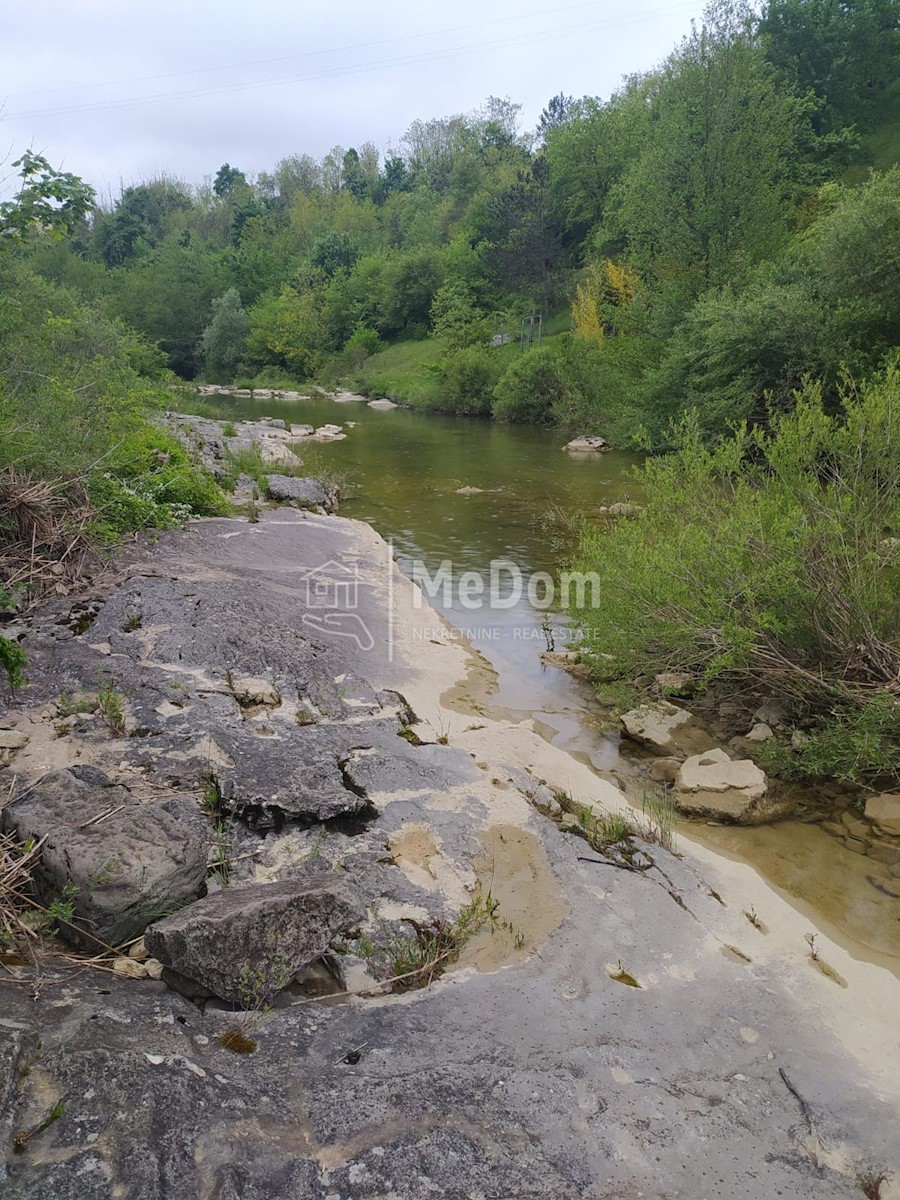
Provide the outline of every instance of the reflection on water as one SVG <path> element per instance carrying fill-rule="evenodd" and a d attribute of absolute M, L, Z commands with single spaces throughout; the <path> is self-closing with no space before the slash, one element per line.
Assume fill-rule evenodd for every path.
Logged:
<path fill-rule="evenodd" d="M 619 452 L 571 457 L 561 449 L 565 438 L 557 431 L 422 414 L 402 409 L 380 412 L 360 403 L 337 404 L 325 396 L 292 402 L 202 396 L 198 403 L 224 417 L 256 419 L 266 416 L 316 424 L 356 422 L 345 441 L 304 446 L 300 456 L 312 475 L 320 468 L 342 473 L 350 485 L 341 513 L 367 521 L 392 542 L 400 567 L 409 573 L 414 560 L 422 561 L 432 576 L 444 560 L 451 560 L 454 572 L 486 571 L 492 559 L 512 558 L 524 573 L 553 570 L 571 549 L 571 534 L 553 519 L 554 509 L 589 515 L 600 505 L 639 495 L 630 474 L 637 457 Z M 853 954 L 896 964 L 900 953 L 900 902 L 877 891 L 867 878 L 878 865 L 850 852 L 816 826 L 787 822 L 754 829 L 689 825 L 685 832 L 720 852 L 750 863 L 797 905 L 819 914 Z M 601 771 L 631 767 L 622 760 L 616 738 L 599 731 L 600 712 L 589 688 L 561 670 L 541 664 L 540 653 L 547 647 L 544 614 L 534 611 L 525 596 L 514 608 L 501 611 L 465 610 L 454 595 L 446 605 L 439 594 L 431 602 L 456 626 L 474 632 L 473 643 L 498 673 L 498 690 L 491 702 L 515 719 L 532 718 L 543 737 Z M 556 613 L 551 623 L 558 649 L 565 639 L 565 621 Z M 458 495 L 461 487 L 483 489 L 475 494 Z"/>

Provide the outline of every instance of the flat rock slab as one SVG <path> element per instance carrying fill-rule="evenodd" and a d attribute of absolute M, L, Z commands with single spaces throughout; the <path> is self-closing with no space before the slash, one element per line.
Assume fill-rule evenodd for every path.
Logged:
<path fill-rule="evenodd" d="M 267 488 L 271 498 L 277 501 L 286 501 L 303 508 L 328 507 L 329 499 L 324 487 L 320 481 L 310 478 L 298 478 L 277 474 L 271 474 L 266 477 Z"/>
<path fill-rule="evenodd" d="M 713 741 L 695 722 L 690 712 L 666 701 L 659 702 L 643 705 L 622 715 L 620 724 L 624 735 L 664 756 L 680 755 L 709 747 Z"/>
<path fill-rule="evenodd" d="M 769 797 L 767 780 L 763 771 L 749 759 L 732 760 L 721 748 L 705 753 L 692 756 L 681 765 L 675 781 L 674 796 L 676 808 L 687 815 L 711 818 L 741 824 L 757 824 L 770 821 L 786 814 L 792 807 L 789 802 Z"/>
<path fill-rule="evenodd" d="M 145 934 L 145 943 L 151 955 L 162 963 L 170 980 L 177 985 L 180 977 L 227 1001 L 248 1009 L 259 1008 L 292 981 L 303 968 L 326 952 L 331 940 L 357 923 L 364 916 L 364 907 L 347 881 L 332 873 L 284 883 L 256 884 L 226 889 L 208 896 L 153 925 Z"/>
<path fill-rule="evenodd" d="M 64 937 L 96 950 L 96 944 L 89 935 L 113 946 L 138 937 L 152 920 L 198 897 L 204 885 L 211 837 L 194 801 L 176 795 L 158 803 L 142 804 L 124 787 L 111 785 L 104 773 L 90 766 L 52 772 L 5 807 L 0 824 L 23 841 L 45 839 L 33 880 L 38 900 L 45 905 L 64 897 L 73 902 L 73 927 L 60 926 Z"/>
<path fill-rule="evenodd" d="M 885 793 L 866 800 L 865 813 L 867 819 L 873 822 L 885 833 L 900 837 L 900 793 Z"/>
<path fill-rule="evenodd" d="M 599 436 L 585 435 L 573 439 L 564 446 L 564 450 L 571 452 L 603 452 L 611 449 L 609 443 L 603 438 Z"/>

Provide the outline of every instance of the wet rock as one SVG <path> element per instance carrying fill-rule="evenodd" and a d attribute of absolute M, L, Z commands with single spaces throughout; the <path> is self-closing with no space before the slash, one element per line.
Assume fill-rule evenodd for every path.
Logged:
<path fill-rule="evenodd" d="M 368 403 L 368 407 L 380 411 L 386 411 L 397 408 L 399 406 L 387 398 L 382 398 L 369 401 Z"/>
<path fill-rule="evenodd" d="M 851 811 L 844 811 L 841 816 L 842 823 L 846 828 L 846 832 L 859 839 L 866 840 L 872 832 L 870 824 Z"/>
<path fill-rule="evenodd" d="M 900 836 L 900 793 L 884 793 L 867 800 L 865 808 L 866 818 L 878 826 L 881 831 L 891 835 Z"/>
<path fill-rule="evenodd" d="M 691 713 L 666 701 L 641 706 L 622 715 L 621 720 L 622 731 L 630 738 L 666 756 L 676 755 L 682 752 L 683 743 L 682 738 L 687 731 L 695 728 Z"/>
<path fill-rule="evenodd" d="M 33 878 L 38 900 L 45 904 L 64 896 L 72 899 L 74 929 L 64 925 L 60 931 L 66 938 L 96 949 L 89 935 L 115 946 L 139 936 L 153 918 L 196 898 L 204 885 L 211 839 L 192 801 L 178 795 L 157 803 L 141 804 L 125 787 L 113 786 L 102 772 L 93 767 L 76 767 L 47 775 L 3 810 L 1 826 L 23 840 L 46 838 Z"/>
<path fill-rule="evenodd" d="M 663 757 L 655 760 L 650 769 L 650 779 L 656 782 L 674 783 L 681 764 L 679 759 L 674 757 Z"/>
<path fill-rule="evenodd" d="M 869 847 L 869 856 L 873 859 L 880 862 L 889 867 L 900 865 L 900 845 L 896 845 L 875 839 L 877 840 L 870 840 Z"/>
<path fill-rule="evenodd" d="M 289 502 L 303 508 L 328 507 L 329 499 L 325 489 L 320 481 L 310 478 L 297 478 L 276 474 L 266 476 L 267 489 L 272 500 Z"/>
<path fill-rule="evenodd" d="M 325 954 L 332 939 L 358 923 L 365 911 L 349 883 L 331 873 L 286 883 L 257 884 L 221 890 L 154 924 L 145 934 L 149 952 L 170 971 L 228 1002 L 247 1008 L 258 1007 L 291 983 L 304 967 Z"/>
<path fill-rule="evenodd" d="M 716 749 L 688 758 L 682 765 L 677 776 L 674 795 L 676 808 L 684 814 L 742 824 L 756 824 L 772 820 L 790 810 L 790 805 L 785 801 L 776 802 L 768 796 L 768 786 L 765 773 L 750 760 L 731 760 L 723 750 Z"/>
<path fill-rule="evenodd" d="M 590 435 L 585 435 L 574 438 L 563 447 L 564 450 L 571 452 L 602 452 L 611 449 L 609 443 L 602 437 Z"/>

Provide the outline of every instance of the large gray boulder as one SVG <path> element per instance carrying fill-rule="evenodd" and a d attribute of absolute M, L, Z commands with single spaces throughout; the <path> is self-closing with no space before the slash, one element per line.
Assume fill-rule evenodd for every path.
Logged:
<path fill-rule="evenodd" d="M 364 907 L 346 880 L 331 873 L 288 882 L 250 885 L 221 890 L 154 924 L 145 934 L 145 943 L 151 955 L 164 965 L 166 981 L 191 994 L 205 991 L 243 1008 L 258 1008 L 290 983 L 303 968 L 326 952 L 332 939 L 356 925 L 364 915 Z"/>
<path fill-rule="evenodd" d="M 320 481 L 310 478 L 297 478 L 273 473 L 266 478 L 267 489 L 272 500 L 289 502 L 303 508 L 328 507 L 329 498 L 324 487 Z"/>
<path fill-rule="evenodd" d="M 46 906 L 59 897 L 72 901 L 74 911 L 72 926 L 60 925 L 63 937 L 96 950 L 96 939 L 113 946 L 138 938 L 150 922 L 196 898 L 203 889 L 212 834 L 192 798 L 175 795 L 161 802 L 142 804 L 124 787 L 111 784 L 106 775 L 94 767 L 82 766 L 51 773 L 5 806 L 0 825 L 23 841 L 45 839 L 34 875 L 35 898 Z"/>

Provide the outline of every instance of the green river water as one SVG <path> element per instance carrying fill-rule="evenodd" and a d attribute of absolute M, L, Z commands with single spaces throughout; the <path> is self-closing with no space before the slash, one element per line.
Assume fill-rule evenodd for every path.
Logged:
<path fill-rule="evenodd" d="M 296 400 L 258 400 L 219 395 L 179 400 L 180 409 L 235 420 L 271 417 L 294 423 L 345 425 L 346 441 L 301 445 L 299 456 L 313 477 L 320 469 L 342 477 L 341 514 L 368 522 L 391 543 L 400 568 L 410 575 L 418 561 L 433 576 L 442 562 L 449 559 L 455 577 L 474 570 L 487 579 L 491 560 L 512 559 L 526 579 L 532 571 L 553 572 L 574 546 L 558 513 L 591 515 L 601 505 L 640 497 L 631 474 L 638 457 L 621 452 L 575 455 L 562 451 L 566 438 L 557 430 L 427 414 L 400 408 L 379 412 L 358 401 L 339 403 L 327 396 Z M 514 720 L 532 719 L 543 737 L 601 771 L 634 775 L 627 748 L 614 733 L 600 729 L 601 712 L 588 685 L 540 661 L 550 636 L 561 650 L 569 632 L 564 614 L 535 610 L 525 593 L 514 606 L 500 610 L 465 608 L 455 587 L 445 603 L 440 593 L 430 601 L 472 643 L 497 672 L 497 689 L 490 702 Z M 789 821 L 753 829 L 691 825 L 680 834 L 702 841 L 722 854 L 748 862 L 797 907 L 807 911 L 853 954 L 900 970 L 900 902 L 882 894 L 868 882 L 868 859 L 852 853 L 816 826 Z M 459 494 L 460 487 L 482 489 L 474 494 Z"/>

